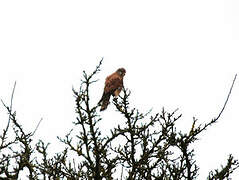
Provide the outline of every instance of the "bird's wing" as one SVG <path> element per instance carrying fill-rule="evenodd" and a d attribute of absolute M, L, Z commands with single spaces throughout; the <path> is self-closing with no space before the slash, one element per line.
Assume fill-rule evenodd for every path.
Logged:
<path fill-rule="evenodd" d="M 122 89 L 123 85 L 123 81 L 121 77 L 115 73 L 111 75 L 106 78 L 105 84 L 104 93 L 111 93 L 113 94 L 115 90 L 120 89 Z"/>

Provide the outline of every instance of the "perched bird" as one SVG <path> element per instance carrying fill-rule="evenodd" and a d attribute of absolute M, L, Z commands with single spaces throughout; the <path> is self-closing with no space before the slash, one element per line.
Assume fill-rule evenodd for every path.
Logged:
<path fill-rule="evenodd" d="M 99 102 L 99 105 L 101 105 L 101 107 L 100 111 L 102 111 L 106 109 L 109 103 L 109 102 L 111 95 L 115 97 L 117 97 L 120 93 L 123 87 L 123 77 L 125 76 L 126 70 L 123 68 L 119 68 L 117 71 L 110 75 L 106 78 L 105 83 L 104 91 L 102 97 Z"/>

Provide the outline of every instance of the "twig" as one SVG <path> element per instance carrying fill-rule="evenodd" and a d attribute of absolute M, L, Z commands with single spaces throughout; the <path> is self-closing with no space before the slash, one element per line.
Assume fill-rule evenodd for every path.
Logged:
<path fill-rule="evenodd" d="M 32 137 L 34 135 L 40 124 L 43 119 L 44 118 L 41 118 L 36 127 L 33 133 L 32 132 Z"/>
<path fill-rule="evenodd" d="M 223 106 L 223 107 L 217 117 L 214 119 L 215 121 L 219 119 L 224 110 L 226 106 L 230 96 L 235 82 L 237 75 L 236 73 L 235 76 L 233 80 L 232 84 L 230 88 L 230 90 L 227 96 L 227 98 Z"/>
<path fill-rule="evenodd" d="M 227 96 L 226 101 L 225 101 L 223 106 L 217 117 L 212 119 L 209 123 L 206 123 L 201 129 L 200 126 L 201 126 L 200 124 L 196 131 L 194 130 L 189 133 L 191 136 L 192 134 L 194 135 L 190 137 L 189 141 L 191 141 L 191 138 L 193 138 L 200 133 L 205 130 L 206 130 L 206 128 L 216 122 L 217 122 L 218 118 L 219 119 L 223 112 L 226 106 L 232 91 L 237 75 L 238 74 L 236 74 L 233 80 L 232 84 L 230 88 L 230 90 Z"/>
<path fill-rule="evenodd" d="M 13 91 L 12 89 L 11 101 L 10 108 L 10 113 L 12 111 L 13 99 L 16 85 L 16 80 L 14 83 Z M 9 114 L 8 125 L 7 123 L 6 132 L 8 130 L 11 118 L 11 114 Z"/>
<path fill-rule="evenodd" d="M 2 147 L 4 142 L 5 137 L 7 133 L 10 123 L 11 119 L 11 114 L 12 116 L 11 112 L 12 110 L 13 100 L 16 84 L 16 80 L 14 83 L 13 91 L 12 89 L 11 101 L 10 108 L 4 103 L 2 99 L 1 100 L 1 101 L 3 105 L 3 106 L 7 108 L 9 112 L 9 117 L 7 125 L 5 131 L 4 129 L 3 136 L 1 137 L 2 139 L 2 141 L 0 146 Z"/>
<path fill-rule="evenodd" d="M 122 165 L 121 176 L 121 180 L 123 179 L 123 167 Z"/>

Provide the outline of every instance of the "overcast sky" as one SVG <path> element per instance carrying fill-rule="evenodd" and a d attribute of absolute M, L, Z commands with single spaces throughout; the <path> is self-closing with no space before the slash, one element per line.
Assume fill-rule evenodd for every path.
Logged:
<path fill-rule="evenodd" d="M 35 128 L 40 119 L 44 118 L 36 134 L 36 138 L 52 142 L 52 147 L 57 140 L 56 136 L 64 136 L 72 126 L 71 122 L 75 119 L 74 101 L 71 89 L 79 86 L 83 69 L 90 73 L 104 56 L 102 70 L 98 76 L 100 80 L 94 85 L 92 94 L 94 102 L 98 101 L 102 94 L 105 77 L 120 67 L 124 67 L 127 72 L 125 78 L 125 86 L 132 91 L 131 101 L 138 109 L 145 111 L 153 107 L 153 112 L 161 111 L 162 107 L 170 111 L 178 108 L 183 117 L 179 124 L 179 128 L 186 132 L 190 129 L 193 117 L 198 117 L 198 123 L 208 122 L 219 113 L 224 103 L 234 76 L 238 72 L 239 48 L 239 1 L 235 0 L 170 0 L 164 1 L 154 0 L 127 0 L 76 1 L 48 0 L 30 1 L 0 1 L 0 96 L 5 102 L 9 102 L 12 88 L 16 79 L 17 83 L 14 101 L 14 108 L 17 112 L 17 116 L 20 122 L 29 131 Z M 200 178 L 205 179 L 209 171 L 225 163 L 230 152 L 239 159 L 238 131 L 239 121 L 239 80 L 237 79 L 229 102 L 220 120 L 215 126 L 208 129 L 197 143 L 195 147 L 197 160 L 200 167 Z M 110 128 L 117 125 L 118 114 L 112 104 L 102 115 Z M 6 113 L 1 105 L 0 108 L 1 124 L 7 123 Z M 233 179 L 239 178 L 239 170 L 233 174 Z"/>

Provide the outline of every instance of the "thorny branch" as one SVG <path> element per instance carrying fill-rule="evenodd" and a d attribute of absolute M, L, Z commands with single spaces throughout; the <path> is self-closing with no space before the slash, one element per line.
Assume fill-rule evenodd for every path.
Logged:
<path fill-rule="evenodd" d="M 203 128 L 201 123 L 197 128 L 195 128 L 195 124 L 197 120 L 197 119 L 194 118 L 193 122 L 192 127 L 189 134 L 190 134 L 190 136 L 189 140 L 195 140 L 197 139 L 196 136 L 203 131 L 206 130 L 207 127 L 210 126 L 218 121 L 225 109 L 229 99 L 235 82 L 237 77 L 237 73 L 234 77 L 233 81 L 228 94 L 227 93 L 227 97 L 222 108 L 217 117 L 213 118 L 210 122 L 203 125 Z"/>
<path fill-rule="evenodd" d="M 170 113 L 163 108 L 161 112 L 152 115 L 151 111 L 142 114 L 137 108 L 131 108 L 132 104 L 129 100 L 131 92 L 127 89 L 123 88 L 122 96 L 113 100 L 117 113 L 119 113 L 123 116 L 114 116 L 110 120 L 115 122 L 115 126 L 108 134 L 104 134 L 99 125 L 101 123 L 107 123 L 108 119 L 102 119 L 102 114 L 98 112 L 99 104 L 94 105 L 92 101 L 90 91 L 94 89 L 93 85 L 96 83 L 95 77 L 100 70 L 102 64 L 103 58 L 92 73 L 88 74 L 84 70 L 80 88 L 77 90 L 73 88 L 73 92 L 75 100 L 75 108 L 76 118 L 73 129 L 62 138 L 58 137 L 59 141 L 64 144 L 64 150 L 57 152 L 53 156 L 49 155 L 49 150 L 50 144 L 46 143 L 41 140 L 34 146 L 32 144 L 32 139 L 42 120 L 40 120 L 34 131 L 30 133 L 26 133 L 22 126 L 16 118 L 16 112 L 12 110 L 12 105 L 16 82 L 14 85 L 11 98 L 11 102 L 9 107 L 2 101 L 4 107 L 6 108 L 9 115 L 9 120 L 7 126 L 3 131 L 1 138 L 0 155 L 0 180 L 7 179 L 18 179 L 21 171 L 26 168 L 29 179 L 60 180 L 58 179 L 76 180 L 85 179 L 89 180 L 112 179 L 125 179 L 132 180 L 136 179 L 155 180 L 176 180 L 183 179 L 194 180 L 198 175 L 199 168 L 195 160 L 194 150 L 192 146 L 195 141 L 199 139 L 198 136 L 210 126 L 214 124 L 221 116 L 227 104 L 233 88 L 236 78 L 235 77 L 223 107 L 217 117 L 205 124 L 196 125 L 197 119 L 193 119 L 192 129 L 188 132 L 177 131 L 177 122 L 182 120 L 182 115 L 178 113 L 178 109 Z M 239 163 L 230 155 L 226 165 L 209 173 L 208 180 L 212 180 L 229 178 L 232 173 L 239 167 Z M 7 132 L 9 132 L 10 123 L 12 123 L 12 128 L 15 138 L 10 140 L 7 136 Z M 123 119 L 125 123 L 118 124 L 119 117 Z"/>
<path fill-rule="evenodd" d="M 6 127 L 3 131 L 3 135 L 1 137 L 2 142 L 1 143 L 0 149 L 1 151 L 1 147 L 5 146 L 3 145 L 5 141 L 7 133 L 10 123 L 11 117 L 10 116 L 12 115 L 9 114 L 8 122 Z M 10 110 L 12 110 L 13 100 L 15 89 L 16 85 L 16 81 L 15 80 L 13 89 L 12 92 L 11 99 L 10 103 L 11 101 L 10 106 Z M 1 101 L 4 106 L 4 107 L 8 108 L 4 103 L 2 99 L 1 100 Z"/>

